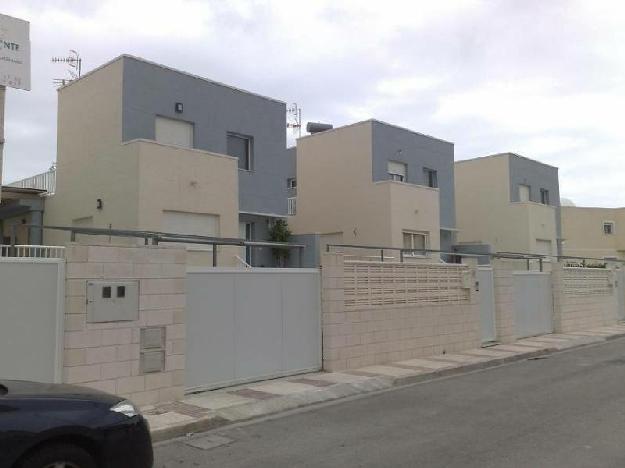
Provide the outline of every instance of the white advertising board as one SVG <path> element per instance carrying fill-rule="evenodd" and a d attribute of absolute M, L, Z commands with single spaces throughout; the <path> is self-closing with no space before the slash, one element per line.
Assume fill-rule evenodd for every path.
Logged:
<path fill-rule="evenodd" d="M 0 14 L 0 86 L 3 86 L 27 90 L 31 88 L 29 22 L 23 20 Z"/>

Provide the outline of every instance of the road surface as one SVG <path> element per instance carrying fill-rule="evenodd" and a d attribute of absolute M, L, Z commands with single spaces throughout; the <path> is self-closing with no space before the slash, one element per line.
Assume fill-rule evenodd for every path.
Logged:
<path fill-rule="evenodd" d="M 279 468 L 284 467 L 472 467 L 549 467 L 584 468 L 625 466 L 625 338 L 603 344 L 548 356 L 543 359 L 527 360 L 496 368 L 424 383 L 298 412 L 282 417 L 211 432 L 198 437 L 197 444 L 212 442 L 216 434 L 232 442 L 207 450 L 192 447 L 179 440 L 155 447 L 155 467 Z"/>

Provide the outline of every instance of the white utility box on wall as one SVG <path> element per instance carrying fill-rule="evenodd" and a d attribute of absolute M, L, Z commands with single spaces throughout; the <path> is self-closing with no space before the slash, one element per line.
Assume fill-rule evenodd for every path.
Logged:
<path fill-rule="evenodd" d="M 87 323 L 94 323 L 123 321 L 133 321 L 138 320 L 139 314 L 139 286 L 138 281 L 114 281 L 98 280 L 98 281 L 87 281 Z"/>

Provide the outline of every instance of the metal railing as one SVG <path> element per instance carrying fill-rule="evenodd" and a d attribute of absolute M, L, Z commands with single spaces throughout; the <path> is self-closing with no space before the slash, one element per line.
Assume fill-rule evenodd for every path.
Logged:
<path fill-rule="evenodd" d="M 43 230 L 56 230 L 70 232 L 70 241 L 75 242 L 78 235 L 137 238 L 143 239 L 145 245 L 157 245 L 161 243 L 179 243 L 205 245 L 212 245 L 212 263 L 216 268 L 218 261 L 218 253 L 217 246 L 262 247 L 295 249 L 298 253 L 298 263 L 301 268 L 303 261 L 303 250 L 307 245 L 282 242 L 269 242 L 249 241 L 239 238 L 224 238 L 198 235 L 194 235 L 171 233 L 156 231 L 124 230 L 101 228 L 56 226 L 43 226 L 30 224 L 20 225 Z M 14 232 L 11 239 L 15 238 Z"/>
<path fill-rule="evenodd" d="M 429 249 L 410 249 L 395 247 L 345 244 L 326 244 L 326 251 L 330 252 L 332 248 L 337 249 L 356 249 L 374 251 L 378 252 L 378 255 L 369 255 L 367 259 L 376 259 L 381 262 L 389 260 L 394 261 L 396 256 L 386 256 L 390 252 L 399 252 L 399 262 L 403 263 L 408 259 L 421 258 L 425 258 L 432 253 L 444 255 L 457 259 L 466 258 L 485 258 L 483 257 L 512 260 L 521 260 L 526 262 L 527 268 L 530 271 L 530 265 L 532 261 L 537 261 L 539 265 L 539 271 L 543 271 L 544 263 L 553 259 L 559 262 L 576 260 L 585 268 L 591 261 L 618 264 L 625 267 L 625 260 L 615 259 L 604 259 L 588 257 L 564 256 L 503 251 L 494 253 L 470 252 L 449 252 L 441 250 Z"/>
<path fill-rule="evenodd" d="M 65 257 L 65 247 L 59 246 L 29 245 L 8 245 L 0 244 L 0 257 L 27 258 L 57 258 L 61 259 Z"/>
<path fill-rule="evenodd" d="M 11 187 L 44 190 L 49 194 L 54 194 L 56 187 L 56 169 L 52 169 L 44 173 L 39 174 L 8 184 Z"/>

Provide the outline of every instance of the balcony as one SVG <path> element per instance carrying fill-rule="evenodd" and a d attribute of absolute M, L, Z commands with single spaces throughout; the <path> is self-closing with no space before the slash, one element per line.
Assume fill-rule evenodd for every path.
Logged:
<path fill-rule="evenodd" d="M 26 178 L 9 184 L 7 185 L 10 187 L 29 189 L 45 190 L 47 196 L 55 193 L 56 185 L 56 168 L 53 166 L 49 171 Z"/>

